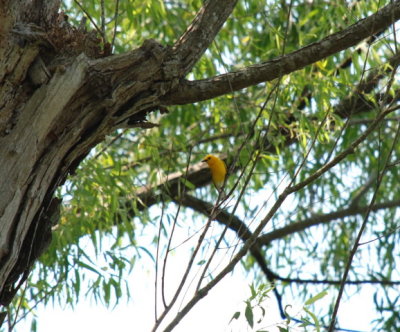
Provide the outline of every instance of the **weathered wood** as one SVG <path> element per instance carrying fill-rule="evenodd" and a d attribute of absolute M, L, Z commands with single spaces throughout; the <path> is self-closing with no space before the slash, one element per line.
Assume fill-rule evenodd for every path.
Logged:
<path fill-rule="evenodd" d="M 291 57 L 287 56 L 234 73 L 189 85 L 182 82 L 183 75 L 188 72 L 206 49 L 230 13 L 236 1 L 230 0 L 227 7 L 224 2 L 210 1 L 199 12 L 192 24 L 172 48 L 164 47 L 155 41 L 149 39 L 140 48 L 121 55 L 111 56 L 106 48 L 102 50 L 100 40 L 96 33 L 82 31 L 69 25 L 67 17 L 58 10 L 59 0 L 0 0 L 0 249 L 0 304 L 7 305 L 32 264 L 49 241 L 51 226 L 57 218 L 57 206 L 61 203 L 53 197 L 55 191 L 76 168 L 89 151 L 107 135 L 118 128 L 143 122 L 147 114 L 159 108 L 163 109 L 163 103 L 178 104 L 206 99 L 241 88 L 266 80 L 265 75 L 268 65 L 274 64 L 274 78 L 301 68 L 315 60 L 304 60 L 300 50 Z M 396 0 L 386 8 L 370 16 L 386 13 L 380 21 L 387 27 L 400 16 L 400 1 Z M 326 42 L 308 46 L 308 53 L 330 55 L 339 49 Z M 353 34 L 343 36 L 347 47 L 361 41 L 353 29 Z M 285 62 L 289 63 L 286 71 L 280 70 Z M 370 20 L 374 25 L 369 34 L 376 30 L 375 21 Z M 365 29 L 361 22 L 358 28 Z"/>
<path fill-rule="evenodd" d="M 81 161 L 97 143 L 103 140 L 105 136 L 127 121 L 131 123 L 143 121 L 147 113 L 156 109 L 159 103 L 158 99 L 172 84 L 166 84 L 163 76 L 162 65 L 166 50 L 155 41 L 147 41 L 138 49 L 124 55 L 101 58 L 102 54 L 98 53 L 91 58 L 87 55 L 98 52 L 97 48 L 83 49 L 84 44 L 77 44 L 78 49 L 60 57 L 57 41 L 52 40 L 52 35 L 62 39 L 61 31 L 65 32 L 64 37 L 70 41 L 75 32 L 80 39 L 83 33 L 65 25 L 63 29 L 58 25 L 46 34 L 33 22 L 26 26 L 9 26 L 7 42 L 0 42 L 0 153 L 2 160 L 0 167 L 1 188 L 0 216 L 0 303 L 6 305 L 13 298 L 21 274 L 27 271 L 48 239 L 48 216 L 55 189 L 64 182 L 68 174 L 74 171 Z"/>

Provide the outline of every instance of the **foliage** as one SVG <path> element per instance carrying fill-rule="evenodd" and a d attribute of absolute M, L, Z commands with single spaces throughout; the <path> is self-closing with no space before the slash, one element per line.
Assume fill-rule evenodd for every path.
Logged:
<path fill-rule="evenodd" d="M 267 300 L 271 298 L 271 292 L 274 287 L 264 284 L 260 284 L 257 288 L 252 284 L 250 287 L 251 295 L 245 302 L 244 318 L 252 331 L 261 332 L 267 332 L 271 326 L 268 326 L 267 314 L 268 306 Z M 308 299 L 300 309 L 296 313 L 295 317 L 288 313 L 289 305 L 285 311 L 288 318 L 277 326 L 280 332 L 286 332 L 296 330 L 301 327 L 306 328 L 311 328 L 317 331 L 321 331 L 320 323 L 317 317 L 310 308 L 313 304 L 322 299 L 328 294 L 325 290 Z M 241 319 L 241 311 L 236 311 L 232 317 L 230 323 L 237 320 Z M 296 317 L 300 317 L 300 319 L 296 318 Z"/>
<path fill-rule="evenodd" d="M 161 237 L 168 238 L 175 219 L 178 227 L 194 227 L 185 223 L 186 209 L 179 213 L 170 206 L 176 205 L 168 195 L 168 189 L 156 191 L 164 197 L 151 212 L 142 208 L 137 192 L 145 186 L 154 185 L 168 174 L 186 171 L 187 167 L 198 162 L 207 153 L 226 153 L 230 162 L 237 160 L 238 171 L 230 175 L 226 187 L 234 189 L 229 207 L 237 215 L 253 230 L 291 179 L 298 183 L 308 178 L 363 133 L 384 104 L 382 98 L 396 98 L 398 94 L 398 76 L 383 78 L 375 89 L 364 94 L 364 98 L 373 104 L 375 108 L 367 107 L 347 118 L 337 112 L 338 105 L 354 92 L 356 86 L 374 70 L 384 73 L 388 68 L 388 61 L 397 46 L 394 33 L 387 31 L 358 47 L 349 49 L 277 80 L 196 104 L 171 107 L 168 114 L 152 113 L 147 120 L 160 125 L 146 130 L 138 128 L 115 132 L 96 148 L 59 192 L 64 201 L 63 217 L 55 232 L 51 247 L 42 257 L 29 281 L 22 309 L 28 311 L 36 299 L 74 306 L 82 296 L 89 296 L 108 306 L 116 305 L 123 294 L 130 294 L 125 278 L 141 255 L 149 255 L 156 261 L 156 245 L 160 239 L 155 231 L 162 220 Z M 189 75 L 189 79 L 202 79 L 234 70 L 291 52 L 352 24 L 375 11 L 390 1 L 358 1 L 351 3 L 344 1 L 248 1 L 239 1 L 233 13 L 209 49 Z M 265 233 L 321 215 L 325 215 L 351 207 L 353 202 L 362 207 L 368 206 L 376 188 L 378 204 L 399 200 L 400 195 L 397 162 L 400 158 L 399 144 L 395 145 L 379 189 L 374 185 L 392 145 L 398 122 L 397 113 L 393 113 L 346 159 L 301 190 L 290 196 L 289 202 L 276 212 Z M 340 280 L 364 215 L 355 213 L 299 231 L 266 244 L 262 248 L 270 268 L 281 276 L 302 279 Z M 140 46 L 145 39 L 153 38 L 165 45 L 172 44 L 185 30 L 203 3 L 197 0 L 173 1 L 120 1 L 117 15 L 115 1 L 105 1 L 105 23 L 107 40 L 112 42 L 116 17 L 115 53 L 122 53 Z M 396 209 L 374 210 L 368 221 L 363 241 L 376 240 L 359 248 L 350 270 L 349 280 L 400 280 L 396 268 L 399 238 Z M 375 328 L 388 330 L 400 324 L 395 308 L 399 292 L 377 285 L 374 299 L 377 312 Z M 277 289 L 283 293 L 291 290 L 304 300 L 312 294 L 321 292 L 326 286 L 278 282 Z M 72 24 L 78 24 L 84 15 L 77 3 L 65 1 L 64 8 Z M 101 24 L 101 2 L 81 1 L 82 5 L 100 28 Z M 186 190 L 204 201 L 214 202 L 218 194 L 209 187 L 193 190 L 189 184 Z M 246 302 L 245 317 L 251 328 L 254 323 L 252 300 L 268 291 L 263 289 L 253 290 L 255 295 Z M 154 248 L 141 247 L 138 228 L 154 232 Z M 321 316 L 323 325 L 329 324 L 329 311 L 320 308 L 317 315 L 305 309 L 314 325 Z M 255 261 L 250 255 L 241 263 L 249 270 L 256 268 Z M 194 223 L 206 218 L 198 213 L 193 215 Z M 232 235 L 233 241 L 224 239 L 229 246 L 239 241 Z M 87 29 L 93 29 L 92 23 L 86 21 Z M 232 208 L 240 197 L 237 211 Z"/>

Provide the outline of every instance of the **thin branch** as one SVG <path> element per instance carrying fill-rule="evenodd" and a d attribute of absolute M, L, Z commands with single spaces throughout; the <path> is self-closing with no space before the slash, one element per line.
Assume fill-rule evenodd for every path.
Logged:
<path fill-rule="evenodd" d="M 391 231 L 386 232 L 381 235 L 370 240 L 364 242 L 360 242 L 359 245 L 360 246 L 366 245 L 388 236 L 396 232 L 400 229 L 400 226 L 398 226 L 396 227 L 389 230 Z"/>
<path fill-rule="evenodd" d="M 106 42 L 106 37 L 105 20 L 105 7 L 104 0 L 102 0 L 100 1 L 101 5 L 101 33 L 104 45 Z"/>
<path fill-rule="evenodd" d="M 163 219 L 165 210 L 165 206 L 163 198 L 162 200 L 162 204 L 160 220 L 158 232 L 158 236 L 156 248 L 156 252 L 155 273 L 155 289 L 154 294 L 155 300 L 154 304 L 155 308 L 154 315 L 155 313 L 155 320 L 157 320 L 158 315 L 157 311 L 157 307 L 158 299 L 157 301 L 158 287 L 158 278 L 159 262 L 160 254 L 159 256 L 160 248 L 161 231 L 163 227 Z M 162 297 L 162 298 L 164 302 L 164 306 L 166 306 L 164 299 L 164 297 Z"/>
<path fill-rule="evenodd" d="M 173 297 L 173 299 L 167 306 L 165 298 L 165 275 L 168 257 L 170 251 L 172 240 L 181 208 L 181 205 L 178 205 L 178 208 L 176 212 L 172 226 L 171 234 L 170 234 L 167 246 L 163 264 L 162 273 L 162 297 L 165 308 L 165 312 L 167 313 L 174 303 L 180 293 L 183 286 L 184 282 L 181 283 Z M 192 150 L 190 148 L 189 152 L 186 168 L 184 179 L 187 179 L 192 154 Z M 183 186 L 182 192 L 183 196 L 185 194 L 186 186 Z M 183 278 L 184 280 L 187 274 Z M 157 321 L 161 321 L 161 319 Z M 188 269 L 189 271 L 189 266 Z"/>
<path fill-rule="evenodd" d="M 275 79 L 282 75 L 288 74 L 355 45 L 372 35 L 391 26 L 396 21 L 400 18 L 400 0 L 396 0 L 368 17 L 359 21 L 351 26 L 343 30 L 328 36 L 320 41 L 309 45 L 286 55 L 258 64 L 253 65 L 237 71 L 203 80 L 193 81 L 182 81 L 178 88 L 163 97 L 162 100 L 163 104 L 168 105 L 187 104 L 210 99 L 257 84 L 263 82 L 267 82 Z"/>
<path fill-rule="evenodd" d="M 235 232 L 238 237 L 244 242 L 250 238 L 252 234 L 244 222 L 240 218 L 224 209 L 219 209 L 217 214 L 215 216 L 215 220 Z M 208 217 L 213 209 L 213 205 L 190 195 L 186 194 L 180 198 L 179 203 L 186 207 L 191 209 Z M 269 282 L 274 283 L 278 276 L 273 272 L 269 268 L 257 242 L 249 249 L 250 253 L 253 257 Z M 282 304 L 282 297 L 274 287 L 274 293 L 277 299 L 279 310 L 283 319 L 286 318 Z"/>
<path fill-rule="evenodd" d="M 198 12 L 190 25 L 175 44 L 172 48 L 171 57 L 166 62 L 175 63 L 179 68 L 179 77 L 183 77 L 191 70 L 212 42 L 219 31 L 232 12 L 238 0 L 232 0 L 218 1 L 212 0 L 210 1 L 206 1 L 203 6 Z"/>
<path fill-rule="evenodd" d="M 269 245 L 272 241 L 283 238 L 292 234 L 300 232 L 314 226 L 326 224 L 336 220 L 357 215 L 360 215 L 366 212 L 369 206 L 364 206 L 360 207 L 355 205 L 347 208 L 330 213 L 318 215 L 315 215 L 307 219 L 302 220 L 298 222 L 294 222 L 284 227 L 275 230 L 265 234 L 261 236 L 256 240 L 259 245 Z M 400 200 L 395 200 L 386 202 L 375 204 L 371 207 L 371 211 L 378 211 L 383 209 L 396 208 L 400 206 Z"/>
<path fill-rule="evenodd" d="M 84 8 L 80 3 L 78 0 L 74 0 L 74 1 L 80 8 L 85 14 L 89 19 L 97 31 L 102 37 L 103 35 L 101 29 L 99 28 L 92 17 Z"/>
<path fill-rule="evenodd" d="M 117 29 L 117 21 L 118 17 L 119 3 L 120 0 L 116 0 L 115 12 L 114 17 L 114 24 L 113 35 L 111 45 L 111 50 L 115 49 L 114 48 L 116 35 Z"/>
<path fill-rule="evenodd" d="M 328 280 L 314 279 L 292 278 L 288 278 L 277 275 L 275 279 L 282 281 L 282 282 L 302 284 L 313 284 L 334 285 L 340 285 L 343 280 Z M 366 285 L 364 284 L 375 285 L 388 286 L 388 287 L 400 285 L 400 280 L 393 281 L 387 280 L 380 280 L 371 279 L 367 280 L 348 280 L 344 283 L 347 285 Z"/>
<path fill-rule="evenodd" d="M 400 135 L 400 124 L 399 122 L 396 133 L 391 146 L 390 150 L 386 159 L 382 170 L 378 176 L 375 190 L 362 224 L 358 233 L 353 247 L 350 252 L 349 256 L 343 275 L 338 294 L 331 318 L 331 320 L 328 331 L 333 332 L 335 328 L 337 314 L 338 312 L 345 285 L 352 263 L 354 256 L 358 250 L 361 238 L 364 231 L 366 227 L 368 220 L 377 196 L 378 190 L 385 174 L 393 151 Z M 391 86 L 393 82 L 395 72 L 397 68 L 395 68 L 392 73 L 391 80 L 390 80 L 386 90 L 386 95 L 389 95 L 389 91 Z M 383 98 L 383 102 L 385 102 L 386 98 Z"/>
<path fill-rule="evenodd" d="M 112 145 L 120 138 L 126 133 L 127 129 L 126 129 L 121 132 L 121 133 L 116 136 L 101 149 L 93 158 L 93 159 L 97 159 L 98 158 Z"/>
<path fill-rule="evenodd" d="M 368 191 L 373 185 L 375 183 L 376 183 L 377 178 L 377 174 L 372 174 L 367 181 L 367 182 L 362 185 L 356 192 L 349 205 L 350 207 L 354 206 L 358 206 L 361 199 Z"/>
<path fill-rule="evenodd" d="M 394 107 L 383 111 L 377 116 L 375 120 L 364 132 L 360 137 L 353 141 L 348 148 L 344 150 L 333 159 L 307 178 L 296 185 L 286 188 L 279 196 L 277 200 L 265 217 L 260 223 L 251 236 L 244 244 L 238 252 L 226 266 L 207 285 L 200 289 L 192 299 L 187 303 L 166 328 L 165 331 L 171 331 L 178 323 L 192 308 L 196 304 L 230 272 L 231 272 L 238 262 L 242 259 L 249 249 L 256 241 L 261 232 L 267 224 L 272 218 L 285 200 L 289 195 L 303 188 L 318 178 L 330 169 L 335 166 L 349 155 L 354 152 L 355 148 L 363 142 L 375 129 L 387 115 L 398 108 Z"/>

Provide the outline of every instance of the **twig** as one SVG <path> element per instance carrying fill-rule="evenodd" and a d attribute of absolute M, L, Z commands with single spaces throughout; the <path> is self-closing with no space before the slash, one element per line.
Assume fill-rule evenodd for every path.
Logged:
<path fill-rule="evenodd" d="M 101 29 L 99 28 L 91 16 L 84 8 L 79 2 L 78 0 L 74 0 L 74 1 L 80 8 L 85 14 L 89 19 L 95 28 L 102 37 L 103 35 Z"/>
<path fill-rule="evenodd" d="M 376 188 L 370 203 L 363 222 L 359 231 L 352 249 L 349 256 L 343 275 L 338 294 L 331 318 L 331 321 L 329 327 L 328 332 L 333 332 L 335 327 L 336 319 L 341 300 L 344 290 L 345 284 L 354 256 L 358 249 L 362 235 L 364 231 L 368 221 L 372 206 L 375 202 L 380 185 L 386 172 L 387 168 L 390 158 L 398 139 L 400 135 L 400 122 L 397 127 L 397 131 L 394 138 L 388 155 L 386 159 L 382 170 L 379 174 L 377 180 Z M 389 91 L 389 90 L 393 80 L 391 80 L 388 85 L 387 90 L 387 96 Z M 392 79 L 394 76 L 395 68 L 392 73 Z M 384 103 L 386 98 L 384 98 L 383 101 Z"/>
<path fill-rule="evenodd" d="M 128 129 L 125 129 L 119 134 L 115 137 L 100 150 L 93 158 L 96 159 L 102 155 L 106 150 L 120 138 L 125 134 Z"/>
<path fill-rule="evenodd" d="M 171 246 L 171 244 L 178 218 L 181 209 L 181 205 L 179 204 L 173 223 L 171 232 L 167 246 L 163 264 L 161 281 L 162 285 L 161 294 L 162 292 L 162 298 L 164 305 L 164 312 L 168 312 L 171 307 L 176 300 L 183 286 L 183 283 L 180 284 L 170 304 L 167 305 L 165 298 L 165 274 L 168 256 Z M 192 149 L 190 149 L 189 152 L 184 179 L 187 179 L 191 158 L 192 153 Z M 186 186 L 183 186 L 182 193 L 179 194 L 181 195 L 185 194 Z M 156 324 L 162 320 L 156 320 Z M 194 261 L 194 256 L 193 259 Z"/>
<path fill-rule="evenodd" d="M 117 27 L 117 21 L 118 17 L 119 1 L 121 0 L 116 0 L 116 4 L 114 18 L 114 27 L 112 41 L 111 46 L 111 50 L 113 50 L 115 42 Z"/>
<path fill-rule="evenodd" d="M 283 227 L 272 231 L 261 236 L 257 240 L 258 245 L 269 245 L 273 240 L 281 239 L 286 236 L 302 231 L 310 227 L 319 225 L 329 223 L 335 220 L 341 219 L 347 217 L 358 215 L 366 212 L 369 206 L 358 207 L 360 206 L 350 206 L 350 207 L 330 213 L 325 214 L 315 215 L 307 219 L 302 220 L 297 222 L 290 223 L 289 225 Z M 400 206 L 400 200 L 390 201 L 376 204 L 371 207 L 372 211 L 377 211 L 383 209 L 394 208 Z"/>
<path fill-rule="evenodd" d="M 397 227 L 393 229 L 392 228 L 390 232 L 387 232 L 375 238 L 368 241 L 359 243 L 359 247 L 360 246 L 364 245 L 369 244 L 380 239 L 388 236 L 396 232 L 400 229 L 400 226 L 399 226 Z"/>
<path fill-rule="evenodd" d="M 254 243 L 261 232 L 266 225 L 271 219 L 287 197 L 291 194 L 303 188 L 317 179 L 327 171 L 335 166 L 349 155 L 349 154 L 354 153 L 355 148 L 363 142 L 375 129 L 388 114 L 398 109 L 398 107 L 392 107 L 381 112 L 366 130 L 346 149 L 340 153 L 333 159 L 307 178 L 296 185 L 287 188 L 279 195 L 278 199 L 253 233 L 253 234 L 244 244 L 238 252 L 220 273 L 217 274 L 214 279 L 210 281 L 207 285 L 200 289 L 197 293 L 176 316 L 166 328 L 165 331 L 171 331 L 178 323 L 191 309 L 197 303 L 230 272 L 247 252 Z"/>
<path fill-rule="evenodd" d="M 155 304 L 154 302 L 155 308 L 155 312 L 154 310 L 155 316 L 155 320 L 157 320 L 157 315 L 158 317 L 157 310 L 157 306 L 158 300 L 157 302 L 158 286 L 158 270 L 159 258 L 160 242 L 162 226 L 164 213 L 165 207 L 163 196 L 161 196 L 162 204 L 161 214 L 159 227 L 158 232 L 158 237 L 156 249 L 156 253 L 155 274 L 155 292 L 154 290 L 155 298 Z M 163 296 L 162 298 L 165 306 L 165 301 Z"/>
<path fill-rule="evenodd" d="M 358 206 L 360 200 L 366 193 L 376 181 L 377 177 L 377 174 L 372 174 L 365 184 L 358 189 L 355 195 L 349 205 L 350 207 L 354 207 Z"/>
<path fill-rule="evenodd" d="M 277 274 L 276 279 L 288 283 L 309 284 L 313 284 L 334 285 L 340 285 L 343 280 L 329 280 L 311 279 L 293 278 L 281 277 Z M 377 280 L 372 279 L 368 280 L 349 280 L 344 283 L 347 285 L 363 285 L 368 284 L 372 285 L 391 286 L 395 286 L 400 285 L 400 280 L 395 281 L 385 280 Z"/>
<path fill-rule="evenodd" d="M 101 27 L 103 43 L 104 45 L 107 42 L 106 39 L 105 20 L 105 7 L 104 0 L 102 0 L 100 1 L 101 5 Z"/>

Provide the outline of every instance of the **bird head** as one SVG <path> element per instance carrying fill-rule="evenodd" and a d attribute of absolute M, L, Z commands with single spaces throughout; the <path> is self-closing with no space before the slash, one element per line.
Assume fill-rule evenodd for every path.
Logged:
<path fill-rule="evenodd" d="M 210 154 L 206 156 L 202 161 L 202 162 L 206 162 L 209 166 L 211 166 L 219 159 L 215 156 Z"/>

